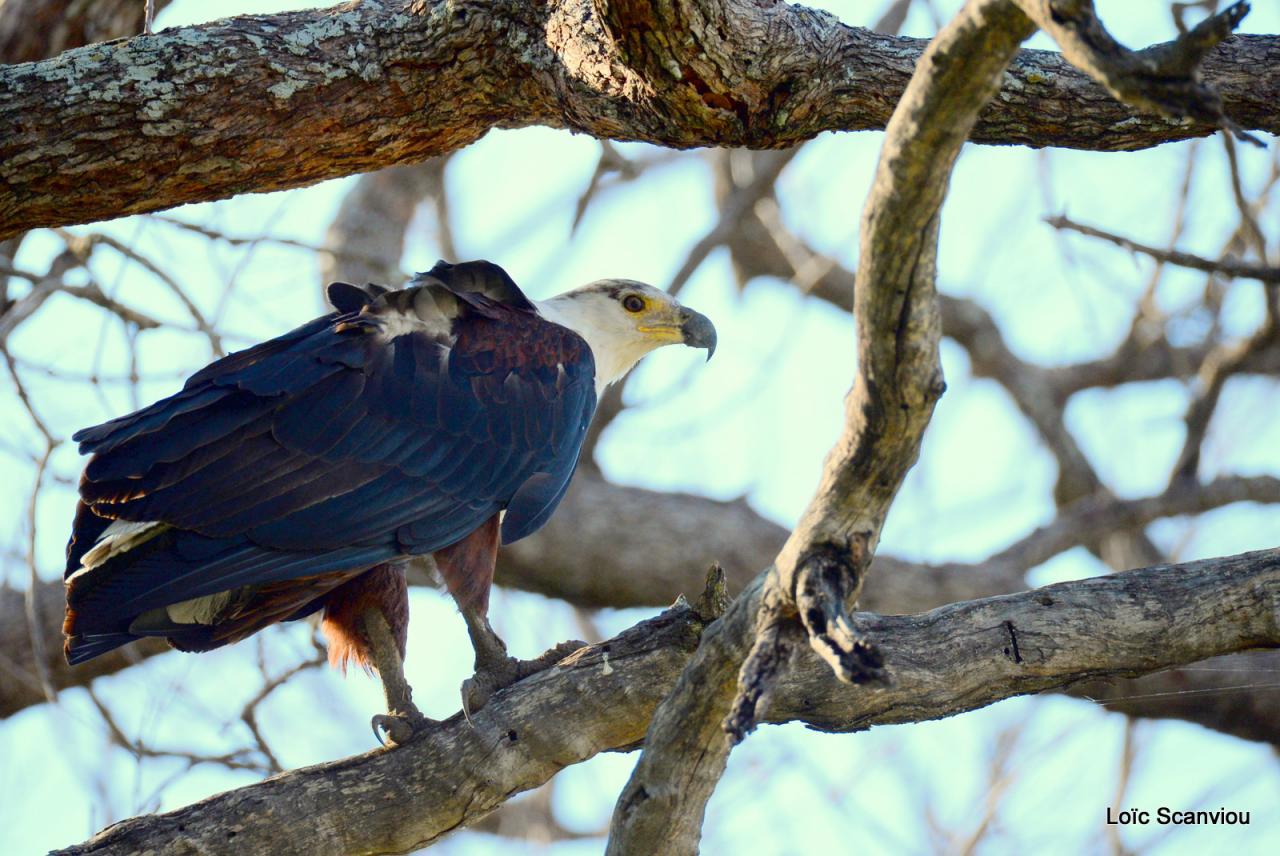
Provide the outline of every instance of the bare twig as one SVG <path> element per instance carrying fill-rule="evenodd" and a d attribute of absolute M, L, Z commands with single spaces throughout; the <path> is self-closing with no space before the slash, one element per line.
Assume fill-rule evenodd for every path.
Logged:
<path fill-rule="evenodd" d="M 1246 262 L 1228 258 L 1214 260 L 1175 250 L 1164 250 L 1143 244 L 1126 237 L 1076 222 L 1063 215 L 1045 217 L 1045 222 L 1056 229 L 1067 230 L 1104 240 L 1134 252 L 1146 255 L 1158 261 L 1229 278 L 1245 278 L 1271 284 L 1280 284 L 1280 268 Z"/>
<path fill-rule="evenodd" d="M 266 775 L 273 771 L 267 765 L 251 759 L 251 749 L 238 749 L 227 753 L 212 755 L 179 750 L 157 749 L 127 735 L 109 708 L 91 688 L 86 692 L 106 726 L 112 742 L 129 752 L 136 758 L 158 758 L 177 759 L 186 762 L 188 768 L 203 764 L 213 764 L 233 770 L 244 770 Z"/>
<path fill-rule="evenodd" d="M 304 671 L 322 666 L 328 661 L 324 651 L 319 651 L 315 656 L 296 664 L 273 678 L 266 680 L 262 688 L 243 707 L 240 718 L 246 726 L 255 742 L 257 750 L 265 759 L 271 772 L 276 773 L 283 772 L 283 767 L 266 740 L 258 724 L 257 713 L 259 706 L 277 689 L 294 676 Z"/>
<path fill-rule="evenodd" d="M 47 667 L 48 657 L 42 623 L 42 616 L 37 603 L 41 583 L 37 562 L 37 516 L 40 492 L 49 462 L 58 442 L 36 409 L 18 372 L 13 357 L 0 342 L 0 354 L 4 359 L 17 394 L 33 424 L 44 440 L 44 450 L 36 461 L 32 487 L 27 504 L 27 550 L 25 558 L 28 571 L 27 587 L 24 593 L 24 615 L 40 688 L 46 701 L 53 704 L 56 700 L 57 692 Z"/>
<path fill-rule="evenodd" d="M 73 234 L 62 229 L 55 229 L 56 233 L 65 241 L 69 249 L 79 257 L 83 264 L 87 264 L 93 248 L 100 245 L 108 247 L 153 275 L 174 295 L 187 311 L 199 331 L 208 338 L 210 349 L 215 356 L 221 356 L 224 352 L 220 335 L 206 319 L 203 313 L 174 277 L 157 264 L 133 248 L 109 235 L 101 233 L 91 233 L 84 235 Z"/>
<path fill-rule="evenodd" d="M 1274 325 L 1273 317 L 1269 314 L 1263 326 L 1247 340 L 1222 345 L 1209 353 L 1200 368 L 1197 379 L 1197 388 L 1188 407 L 1185 419 L 1187 428 L 1183 446 L 1171 475 L 1171 484 L 1180 480 L 1194 479 L 1198 469 L 1203 441 L 1225 384 L 1257 355 L 1276 348 L 1280 343 L 1279 331 Z"/>
<path fill-rule="evenodd" d="M 6 307 L 0 315 L 0 345 L 4 344 L 11 333 L 42 306 L 46 300 L 63 286 L 63 278 L 67 272 L 82 265 L 81 259 L 68 249 L 55 257 L 46 274 L 34 281 L 31 290 L 21 298 Z"/>

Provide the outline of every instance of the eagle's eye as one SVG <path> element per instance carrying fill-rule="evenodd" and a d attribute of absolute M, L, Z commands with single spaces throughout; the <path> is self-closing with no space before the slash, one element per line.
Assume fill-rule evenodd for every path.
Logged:
<path fill-rule="evenodd" d="M 638 313 L 644 310 L 647 302 L 641 297 L 632 293 L 623 298 L 622 303 L 625 310 L 632 313 Z"/>

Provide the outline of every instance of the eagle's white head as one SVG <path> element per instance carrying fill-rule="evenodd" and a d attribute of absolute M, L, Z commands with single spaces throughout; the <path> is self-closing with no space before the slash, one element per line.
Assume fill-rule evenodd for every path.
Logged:
<path fill-rule="evenodd" d="M 680 344 L 708 350 L 708 360 L 714 352 L 716 344 L 716 330 L 708 318 L 682 305 L 669 295 L 647 284 L 625 279 L 607 279 L 597 281 L 546 300 L 534 302 L 540 314 L 548 320 L 573 330 L 585 339 L 592 350 L 596 366 L 596 388 L 598 397 L 607 386 L 622 377 L 642 356 L 663 345 Z"/>

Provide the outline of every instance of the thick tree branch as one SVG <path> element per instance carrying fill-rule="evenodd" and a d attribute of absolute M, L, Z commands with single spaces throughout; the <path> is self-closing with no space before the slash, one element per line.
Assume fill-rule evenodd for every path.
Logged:
<path fill-rule="evenodd" d="M 1123 542 L 1125 534 L 1153 520 L 1147 513 L 1162 509 L 1157 516 L 1200 513 L 1232 494 L 1245 501 L 1272 502 L 1276 480 L 1263 476 L 1258 479 L 1221 478 L 1204 486 L 1181 478 L 1160 496 L 1126 501 L 1092 494 L 1066 505 L 1060 518 L 979 565 L 948 563 L 929 571 L 913 565 L 886 565 L 891 561 L 879 556 L 861 603 L 876 612 L 918 611 L 949 602 L 1023 589 L 1025 571 L 1065 549 L 1089 544 Z M 942 331 L 969 352 L 973 374 L 997 380 L 1038 429 L 1060 464 L 1060 484 L 1075 493 L 1099 482 L 1058 416 L 1070 396 L 1084 389 L 1195 375 L 1214 351 L 1213 345 L 1173 346 L 1162 336 L 1153 341 L 1134 332 L 1112 353 L 1097 360 L 1060 367 L 1044 367 L 1022 360 L 1012 352 L 991 315 L 974 302 L 941 294 Z M 1280 743 L 1280 694 L 1264 689 L 1280 663 L 1280 653 L 1252 654 L 1246 667 L 1233 659 L 1209 662 L 1188 670 L 1089 687 L 1073 693 L 1135 716 L 1169 715 L 1246 739 Z M 742 283 L 762 275 L 807 284 L 806 292 L 847 310 L 851 309 L 854 273 L 814 250 L 779 224 L 748 216 L 728 243 Z M 1280 376 L 1280 348 L 1248 348 L 1236 371 Z"/>
<path fill-rule="evenodd" d="M 1229 36 L 1251 9 L 1246 0 L 1234 3 L 1222 12 L 1210 16 L 1192 29 L 1181 33 L 1175 41 L 1132 52 L 1114 40 L 1097 17 L 1092 0 L 1014 0 L 1020 8 L 1060 45 L 1067 60 L 1101 83 L 1120 101 L 1172 118 L 1190 118 L 1228 128 L 1255 142 L 1259 142 L 1242 133 L 1224 112 L 1218 93 L 1202 81 L 1199 68 L 1207 53 Z"/>
<path fill-rule="evenodd" d="M 332 9 L 238 18 L 69 51 L 51 60 L 0 68 L 0 124 L 12 130 L 0 140 L 0 239 L 25 229 L 97 220 L 252 192 L 282 189 L 455 151 L 495 127 L 541 125 L 578 130 L 600 138 L 639 140 L 680 148 L 710 145 L 786 147 L 825 131 L 883 128 L 925 46 L 923 41 L 886 36 L 842 25 L 829 15 L 779 2 L 702 0 L 703 17 L 680 20 L 669 38 L 696 46 L 680 55 L 701 57 L 697 64 L 670 68 L 631 62 L 631 41 L 615 44 L 590 0 L 565 0 L 532 5 L 518 0 L 369 0 Z M 1126 150 L 1208 134 L 1216 125 L 1135 115 L 1052 52 L 1023 51 L 1011 66 L 1000 93 L 972 131 L 977 142 Z M 1254 36 L 1233 38 L 1212 50 L 1204 63 L 1205 83 L 1220 93 L 1226 113 L 1243 128 L 1280 132 L 1280 38 Z"/>
<path fill-rule="evenodd" d="M 688 607 L 676 607 L 499 694 L 469 724 L 457 715 L 416 743 L 286 773 L 167 814 L 141 816 L 110 827 L 84 844 L 61 852 L 70 854 L 203 853 L 346 854 L 356 852 L 403 853 L 428 845 L 449 832 L 478 820 L 510 797 L 541 784 L 559 770 L 603 751 L 629 748 L 642 737 L 649 716 L 683 670 L 697 643 L 703 622 Z M 832 681 L 829 667 L 807 652 L 783 678 L 764 717 L 769 722 L 800 721 L 827 731 L 844 731 L 937 718 L 981 707 L 1003 698 L 1067 686 L 1083 679 L 1146 673 L 1252 647 L 1280 646 L 1280 551 L 1274 550 L 1061 584 L 1026 593 L 952 605 L 913 616 L 854 615 L 856 626 L 883 642 L 895 679 L 893 686 L 872 691 Z"/>
<path fill-rule="evenodd" d="M 830 660 L 840 680 L 857 680 L 867 655 L 841 625 L 843 610 L 858 597 L 889 507 L 907 472 L 914 464 L 935 403 L 945 387 L 938 350 L 941 322 L 935 288 L 938 215 L 956 158 L 979 112 L 996 91 L 1004 69 L 1032 28 L 1019 11 L 997 0 L 974 0 L 932 41 L 889 124 L 873 187 L 864 208 L 853 307 L 858 343 L 857 374 L 846 404 L 846 430 L 829 456 L 818 492 L 780 553 L 765 589 L 761 626 L 798 611 L 816 651 Z M 740 737 L 752 725 L 750 706 L 735 710 L 729 729 Z M 745 693 L 755 679 L 748 661 L 739 684 Z M 777 660 L 757 643 L 755 653 Z"/>

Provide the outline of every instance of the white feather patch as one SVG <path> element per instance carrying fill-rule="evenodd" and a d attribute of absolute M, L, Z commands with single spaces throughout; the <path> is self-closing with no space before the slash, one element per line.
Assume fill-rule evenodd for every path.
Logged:
<path fill-rule="evenodd" d="M 68 582 L 97 567 L 113 557 L 136 547 L 163 531 L 166 525 L 157 521 L 129 521 L 117 520 L 110 524 L 98 539 L 90 550 L 85 553 L 81 560 L 81 567 L 68 578 Z"/>

